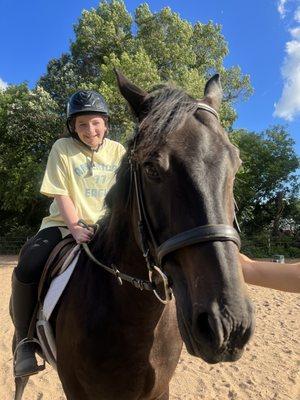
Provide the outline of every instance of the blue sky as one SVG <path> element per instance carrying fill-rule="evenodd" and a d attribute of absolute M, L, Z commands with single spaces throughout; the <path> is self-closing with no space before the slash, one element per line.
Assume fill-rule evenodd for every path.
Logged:
<path fill-rule="evenodd" d="M 210 20 L 223 26 L 222 32 L 229 45 L 229 54 L 224 61 L 227 67 L 239 65 L 244 73 L 250 75 L 255 94 L 246 102 L 240 102 L 235 105 L 239 116 L 234 127 L 257 131 L 261 131 L 275 124 L 285 125 L 296 142 L 296 150 L 300 155 L 300 0 L 251 0 L 246 1 L 234 0 L 215 0 L 163 1 L 149 0 L 148 3 L 152 11 L 157 11 L 168 5 L 183 18 L 193 23 L 198 21 L 205 23 Z M 62 53 L 68 51 L 70 42 L 74 36 L 73 27 L 83 10 L 98 6 L 99 1 L 89 0 L 54 0 L 50 1 L 42 0 L 0 0 L 0 35 L 1 41 L 0 86 L 27 81 L 32 88 L 40 76 L 45 73 L 47 64 L 50 59 L 59 57 Z M 125 0 L 126 7 L 132 13 L 141 1 Z"/>

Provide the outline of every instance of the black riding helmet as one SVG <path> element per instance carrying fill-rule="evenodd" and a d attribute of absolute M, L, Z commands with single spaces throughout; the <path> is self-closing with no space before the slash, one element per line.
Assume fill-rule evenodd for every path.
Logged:
<path fill-rule="evenodd" d="M 109 110 L 107 104 L 104 99 L 102 95 L 94 91 L 88 90 L 80 90 L 73 94 L 70 98 L 67 105 L 67 127 L 69 132 L 72 136 L 77 135 L 70 123 L 71 119 L 76 116 L 85 114 L 98 113 L 105 116 L 109 117 Z"/>

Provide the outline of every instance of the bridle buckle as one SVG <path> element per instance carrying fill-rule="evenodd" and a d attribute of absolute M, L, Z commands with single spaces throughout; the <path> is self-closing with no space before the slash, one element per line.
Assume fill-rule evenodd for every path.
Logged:
<path fill-rule="evenodd" d="M 161 269 L 156 266 L 153 266 L 152 270 L 149 270 L 149 281 L 153 284 L 154 288 L 156 285 L 154 281 L 153 280 L 153 275 L 156 271 L 157 272 L 162 280 L 164 286 L 165 298 L 166 299 L 161 298 L 156 289 L 153 289 L 154 294 L 161 303 L 166 304 L 170 301 L 172 300 L 172 290 L 169 284 L 169 282 L 167 276 L 163 273 Z"/>
<path fill-rule="evenodd" d="M 122 278 L 120 276 L 120 272 L 114 264 L 112 264 L 111 267 L 114 272 L 115 277 L 116 276 L 118 284 L 121 286 L 123 283 Z"/>

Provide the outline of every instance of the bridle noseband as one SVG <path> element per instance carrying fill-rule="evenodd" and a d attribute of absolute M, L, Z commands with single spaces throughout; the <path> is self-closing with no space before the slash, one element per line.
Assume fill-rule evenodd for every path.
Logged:
<path fill-rule="evenodd" d="M 230 241 L 236 244 L 240 250 L 241 244 L 239 234 L 233 226 L 223 224 L 201 225 L 189 230 L 184 231 L 170 238 L 158 245 L 150 223 L 143 196 L 141 180 L 140 166 L 134 158 L 138 133 L 134 140 L 133 148 L 131 152 L 129 160 L 131 168 L 131 182 L 133 182 L 138 212 L 138 227 L 140 238 L 140 246 L 148 268 L 149 274 L 149 282 L 134 278 L 128 276 L 119 272 L 114 266 L 110 268 L 102 264 L 91 255 L 90 250 L 88 254 L 93 261 L 115 275 L 119 281 L 125 279 L 141 289 L 153 290 L 156 297 L 164 304 L 171 300 L 172 296 L 172 292 L 167 277 L 162 270 L 164 259 L 167 255 L 172 253 L 177 250 L 195 244 L 208 242 L 225 241 Z M 158 273 L 164 285 L 165 298 L 163 299 L 157 291 L 157 287 L 155 283 L 155 274 Z M 219 115 L 213 108 L 204 103 L 198 102 L 198 109 L 207 111 L 213 114 L 219 121 Z M 86 244 L 84 247 L 87 253 L 88 249 Z"/>
<path fill-rule="evenodd" d="M 158 247 L 157 252 L 157 257 L 160 266 L 163 259 L 166 255 L 175 251 L 183 247 L 189 246 L 194 244 L 215 241 L 233 241 L 240 249 L 241 245 L 240 237 L 238 233 L 232 226 L 221 224 L 215 225 L 206 225 L 198 226 L 192 229 L 185 231 L 174 236 L 164 242 Z"/>

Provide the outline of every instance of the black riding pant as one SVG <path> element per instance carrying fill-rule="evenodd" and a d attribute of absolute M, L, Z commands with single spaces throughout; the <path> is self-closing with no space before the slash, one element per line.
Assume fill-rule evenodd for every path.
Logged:
<path fill-rule="evenodd" d="M 50 227 L 40 231 L 33 237 L 26 242 L 21 251 L 18 264 L 15 271 L 18 280 L 24 283 L 38 283 L 42 274 L 46 262 L 52 250 L 63 238 L 61 231 L 59 227 Z"/>

